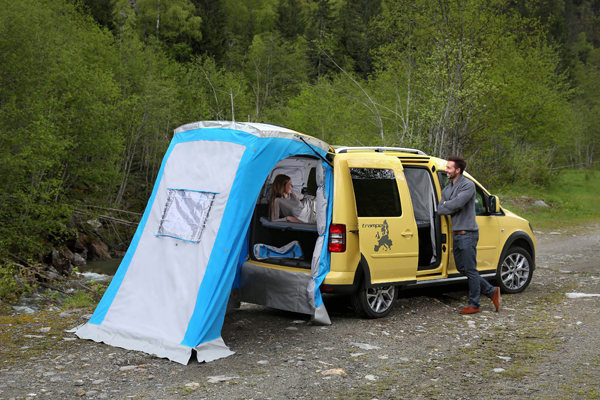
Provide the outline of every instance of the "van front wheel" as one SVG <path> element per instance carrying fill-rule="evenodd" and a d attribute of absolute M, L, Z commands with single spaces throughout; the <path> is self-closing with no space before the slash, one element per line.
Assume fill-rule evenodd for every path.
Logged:
<path fill-rule="evenodd" d="M 359 315 L 370 318 L 381 318 L 387 316 L 392 310 L 398 295 L 398 289 L 394 286 L 366 288 L 362 284 L 360 288 L 353 296 L 352 301 L 354 309 Z"/>
<path fill-rule="evenodd" d="M 533 262 L 531 257 L 526 250 L 517 246 L 509 248 L 509 249 L 500 261 L 497 272 L 496 280 L 503 293 L 515 294 L 524 291 L 528 286 L 532 278 L 533 268 Z"/>

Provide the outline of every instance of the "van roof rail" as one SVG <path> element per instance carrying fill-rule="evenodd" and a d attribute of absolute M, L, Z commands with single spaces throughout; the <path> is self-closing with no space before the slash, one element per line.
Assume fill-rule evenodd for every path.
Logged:
<path fill-rule="evenodd" d="M 379 147 L 381 146 L 373 147 L 358 147 L 336 146 L 332 146 L 334 149 L 336 154 L 346 153 L 349 151 L 354 151 L 369 150 L 378 152 L 389 151 L 394 151 L 410 153 L 427 156 L 427 154 L 420 150 L 408 148 L 392 147 Z"/>

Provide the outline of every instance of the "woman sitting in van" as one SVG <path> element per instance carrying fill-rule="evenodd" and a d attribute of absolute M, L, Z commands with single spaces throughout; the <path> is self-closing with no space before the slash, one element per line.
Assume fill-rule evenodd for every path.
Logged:
<path fill-rule="evenodd" d="M 290 177 L 286 175 L 281 174 L 276 176 L 272 185 L 272 190 L 270 200 L 270 216 L 272 221 L 283 221 L 309 223 L 312 224 L 316 223 L 315 196 L 303 195 L 293 190 L 293 185 Z"/>

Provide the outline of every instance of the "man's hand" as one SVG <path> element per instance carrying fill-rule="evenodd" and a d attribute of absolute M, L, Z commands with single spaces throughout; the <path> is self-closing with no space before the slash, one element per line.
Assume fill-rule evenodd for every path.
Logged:
<path fill-rule="evenodd" d="M 302 221 L 297 218 L 292 216 L 288 216 L 287 218 L 286 216 L 286 220 L 290 222 L 295 222 L 302 223 Z"/>

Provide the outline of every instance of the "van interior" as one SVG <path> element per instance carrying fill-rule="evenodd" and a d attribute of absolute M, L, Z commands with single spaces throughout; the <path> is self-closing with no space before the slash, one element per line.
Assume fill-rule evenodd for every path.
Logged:
<path fill-rule="evenodd" d="M 278 163 L 268 176 L 262 188 L 256 205 L 251 223 L 249 242 L 251 259 L 271 264 L 299 268 L 310 269 L 312 257 L 318 236 L 316 224 L 271 221 L 269 213 L 269 204 L 272 183 L 277 175 L 284 174 L 290 177 L 295 190 L 301 193 L 315 196 L 317 188 L 316 179 L 316 168 L 322 160 L 306 156 L 299 156 L 285 159 Z M 404 171 L 411 197 L 418 231 L 419 249 L 418 271 L 433 270 L 440 266 L 441 242 L 440 218 L 437 214 L 437 197 L 431 173 L 425 166 L 405 166 Z M 301 247 L 301 254 L 285 252 L 285 247 L 295 241 Z"/>

